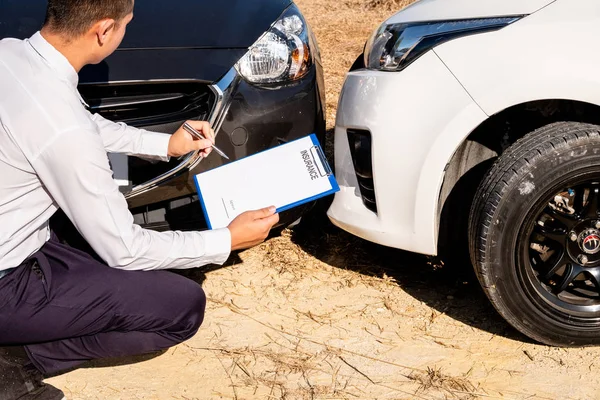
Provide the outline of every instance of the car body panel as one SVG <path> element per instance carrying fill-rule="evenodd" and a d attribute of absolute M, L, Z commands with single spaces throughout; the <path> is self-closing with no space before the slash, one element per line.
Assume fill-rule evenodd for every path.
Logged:
<path fill-rule="evenodd" d="M 350 72 L 347 76 L 339 103 L 336 125 L 335 142 L 335 171 L 341 190 L 336 196 L 327 214 L 333 223 L 356 235 L 381 244 L 427 254 L 435 254 L 437 250 L 437 193 L 430 195 L 438 189 L 444 176 L 440 176 L 433 180 L 421 175 L 429 169 L 436 170 L 435 166 L 424 164 L 431 152 L 437 150 L 436 141 L 440 135 L 462 135 L 463 131 L 477 125 L 487 118 L 452 74 L 433 52 L 428 52 L 401 73 L 395 73 L 361 70 Z M 348 128 L 365 129 L 371 131 L 374 180 L 378 212 L 374 213 L 365 207 L 361 199 L 346 132 Z M 428 105 L 417 111 L 415 105 Z"/>
<path fill-rule="evenodd" d="M 240 0 L 210 1 L 190 0 L 175 2 L 160 0 L 142 0 L 137 3 L 134 12 L 134 19 L 135 23 L 128 27 L 128 32 L 121 46 L 122 49 L 133 48 L 197 47 L 210 48 L 248 48 L 275 22 L 280 15 L 292 2 L 291 0 Z M 157 19 L 155 15 L 168 15 L 169 19 Z"/>
<path fill-rule="evenodd" d="M 201 48 L 248 48 L 260 37 L 292 2 L 291 0 L 240 0 L 210 1 L 192 0 L 173 2 L 161 0 L 144 0 L 136 2 L 134 10 L 134 19 L 127 29 L 127 33 L 119 49 L 203 47 Z M 1 7 L 2 17 L 0 24 L 0 37 L 14 37 L 22 39 L 30 36 L 41 28 L 45 16 L 47 0 L 3 0 Z"/>
<path fill-rule="evenodd" d="M 146 0 L 136 3 L 134 10 L 134 20 L 128 26 L 125 38 L 115 53 L 98 65 L 87 66 L 81 73 L 81 83 L 149 79 L 198 79 L 209 82 L 214 82 L 226 74 L 254 42 L 262 36 L 292 2 L 288 0 L 228 0 L 226 5 L 221 2 L 192 0 L 184 1 L 182 6 L 176 6 L 172 3 L 159 0 Z M 47 2 L 43 0 L 5 0 L 0 6 L 0 37 L 27 38 L 41 28 L 44 20 Z"/>
<path fill-rule="evenodd" d="M 385 23 L 399 23 L 444 20 L 450 20 L 470 18 L 495 17 L 500 16 L 523 15 L 531 14 L 550 4 L 555 0 L 481 0 L 477 1 L 469 0 L 421 0 L 411 5 L 389 18 Z"/>
<path fill-rule="evenodd" d="M 212 83 L 217 81 L 223 77 L 247 51 L 247 49 L 143 49 L 145 50 L 118 51 L 99 64 L 85 66 L 80 73 L 80 84 L 93 83 L 130 81 L 151 80 L 171 80 L 192 79 Z"/>
<path fill-rule="evenodd" d="M 443 44 L 434 50 L 457 78 L 486 115 L 492 116 L 514 106 L 537 100 L 572 100 L 600 106 L 600 76 L 598 69 L 600 54 L 588 49 L 596 47 L 595 38 L 600 37 L 600 8 L 596 2 L 589 0 L 570 1 L 559 0 L 542 10 L 500 31 L 466 37 Z M 466 139 L 481 124 L 476 124 L 452 135 L 445 133 L 440 134 L 424 162 L 429 167 L 421 171 L 422 176 L 418 185 L 419 204 L 426 204 L 429 199 L 439 199 L 446 167 L 456 151 Z M 420 212 L 439 214 L 439 210 L 424 209 Z M 556 49 L 568 49 L 568 55 L 555 51 Z M 432 187 L 431 182 L 440 182 L 439 187 Z M 556 34 L 558 26 L 562 34 Z M 438 236 L 438 228 L 433 233 Z"/>
<path fill-rule="evenodd" d="M 600 105 L 600 74 L 597 69 L 600 64 L 600 53 L 595 51 L 600 33 L 600 7 L 598 2 L 590 0 L 577 0 L 573 1 L 559 0 L 547 8 L 500 31 L 482 35 L 474 35 L 446 43 L 435 49 L 437 53 L 488 115 L 493 115 L 511 106 L 534 100 L 555 99 L 576 100 Z"/>

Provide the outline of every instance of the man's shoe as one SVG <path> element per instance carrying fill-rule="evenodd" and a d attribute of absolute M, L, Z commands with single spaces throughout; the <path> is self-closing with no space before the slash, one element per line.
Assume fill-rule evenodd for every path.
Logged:
<path fill-rule="evenodd" d="M 42 383 L 42 387 L 34 392 L 27 394 L 17 399 L 19 400 L 66 400 L 64 393 L 60 390 L 50 385 Z"/>
<path fill-rule="evenodd" d="M 34 366 L 29 359 L 23 347 L 5 347 L 0 349 L 0 400 L 63 400 L 64 396 L 63 392 L 53 387 L 42 382 L 43 376 Z"/>

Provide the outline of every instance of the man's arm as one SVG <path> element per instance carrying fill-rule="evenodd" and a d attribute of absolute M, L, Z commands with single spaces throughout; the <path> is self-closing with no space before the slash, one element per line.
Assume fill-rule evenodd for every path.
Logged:
<path fill-rule="evenodd" d="M 62 132 L 34 159 L 30 160 L 36 172 L 52 197 L 95 251 L 112 267 L 133 270 L 179 269 L 195 267 L 210 263 L 221 264 L 228 258 L 233 243 L 229 228 L 203 232 L 157 232 L 143 229 L 134 223 L 126 202 L 112 178 L 112 174 L 102 139 L 93 131 L 75 129 Z"/>
<path fill-rule="evenodd" d="M 178 157 L 199 150 L 202 156 L 206 156 L 212 151 L 211 146 L 215 140 L 215 132 L 207 121 L 186 121 L 198 131 L 202 133 L 206 139 L 197 140 L 181 127 L 173 135 L 151 132 L 131 127 L 123 123 L 115 123 L 102 117 L 98 114 L 92 114 L 91 118 L 98 128 L 105 150 L 112 153 L 121 153 L 159 160 L 168 161 L 170 157 Z"/>
<path fill-rule="evenodd" d="M 121 153 L 151 159 L 165 161 L 169 161 L 168 149 L 171 136 L 170 134 L 151 132 L 126 125 L 125 123 L 116 123 L 106 119 L 98 114 L 91 114 L 91 118 L 98 128 L 105 150 L 112 153 Z"/>

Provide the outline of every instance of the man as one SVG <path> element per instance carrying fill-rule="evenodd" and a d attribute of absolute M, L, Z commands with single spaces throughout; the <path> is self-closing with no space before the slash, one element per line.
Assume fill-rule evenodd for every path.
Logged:
<path fill-rule="evenodd" d="M 144 230 L 134 224 L 126 203 L 113 180 L 106 152 L 117 152 L 165 160 L 199 150 L 208 155 L 214 142 L 214 133 L 207 122 L 190 121 L 208 140 L 195 140 L 181 128 L 172 135 L 153 133 L 113 123 L 86 111 L 77 92 L 78 73 L 84 65 L 99 63 L 118 47 L 133 16 L 134 0 L 49 0 L 46 21 L 41 31 L 27 40 L 4 39 L 0 44 L 0 347 L 0 383 L 0 400 L 19 399 L 58 400 L 63 398 L 63 392 L 42 383 L 42 376 L 76 367 L 87 360 L 152 352 L 173 346 L 193 336 L 204 319 L 205 296 L 199 285 L 179 275 L 159 270 L 192 268 L 211 263 L 224 264 L 231 250 L 247 248 L 262 242 L 278 219 L 274 207 L 242 214 L 228 228 L 204 232 L 156 232 Z M 50 231 L 48 220 L 60 207 L 93 249 L 106 263 L 99 263 L 89 255 L 60 243 Z"/>

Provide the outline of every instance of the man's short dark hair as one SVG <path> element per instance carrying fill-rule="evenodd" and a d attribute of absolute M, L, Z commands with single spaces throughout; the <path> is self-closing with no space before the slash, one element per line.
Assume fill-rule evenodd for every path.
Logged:
<path fill-rule="evenodd" d="M 78 37 L 84 34 L 95 23 L 106 18 L 110 18 L 119 21 L 133 11 L 134 0 L 48 0 L 48 4 L 45 25 L 53 31 L 63 34 L 69 37 Z"/>

